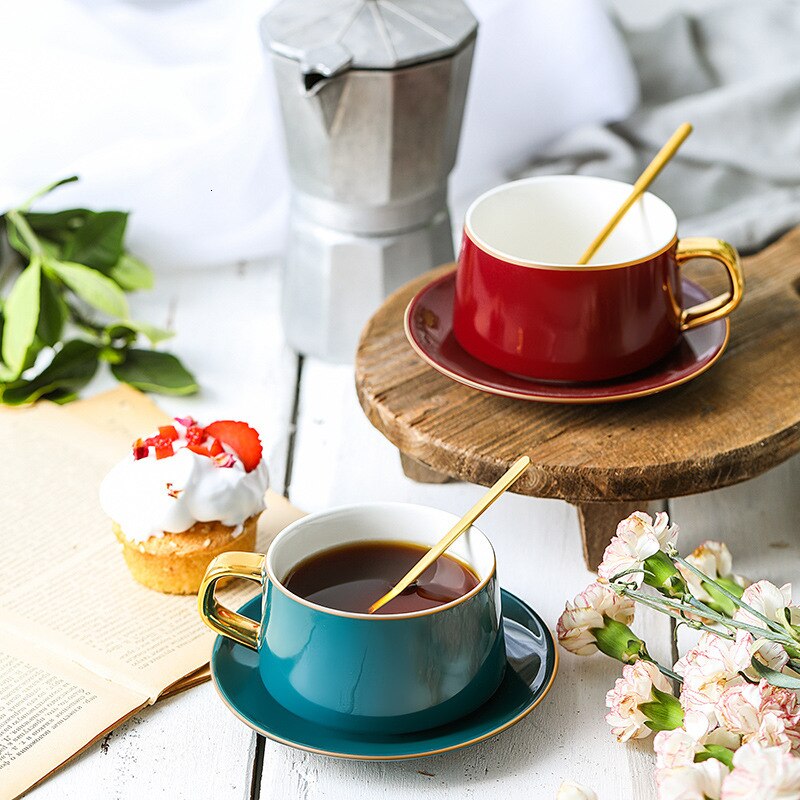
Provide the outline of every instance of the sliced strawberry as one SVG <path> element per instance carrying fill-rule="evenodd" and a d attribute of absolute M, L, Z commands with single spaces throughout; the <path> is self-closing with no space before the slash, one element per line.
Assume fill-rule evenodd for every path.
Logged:
<path fill-rule="evenodd" d="M 262 445 L 257 431 L 244 422 L 229 420 L 222 420 L 211 423 L 205 429 L 208 434 L 233 449 L 242 462 L 247 472 L 254 470 L 258 465 L 262 456 Z"/>
<path fill-rule="evenodd" d="M 210 456 L 214 457 L 221 454 L 225 452 L 221 442 L 217 439 L 213 439 L 210 446 L 209 451 Z"/>
<path fill-rule="evenodd" d="M 149 453 L 149 448 L 147 447 L 142 439 L 137 439 L 133 445 L 133 454 L 134 460 L 139 460 L 148 457 Z"/>
<path fill-rule="evenodd" d="M 148 447 L 154 447 L 157 459 L 165 458 L 174 455 L 173 441 L 170 436 L 159 433 L 158 435 L 150 437 L 144 440 L 143 444 Z"/>
<path fill-rule="evenodd" d="M 179 437 L 178 433 L 175 427 L 171 425 L 167 426 L 160 426 L 158 430 L 160 436 L 167 438 L 171 441 L 176 441 Z"/>
<path fill-rule="evenodd" d="M 197 444 L 190 443 L 186 445 L 186 449 L 203 456 L 210 457 L 211 454 L 207 448 Z"/>
<path fill-rule="evenodd" d="M 196 425 L 192 425 L 187 428 L 186 433 L 186 439 L 190 444 L 199 445 L 203 443 L 207 439 L 207 435 L 204 429 Z"/>
<path fill-rule="evenodd" d="M 172 442 L 167 443 L 169 444 L 156 444 L 155 449 L 156 458 L 160 460 L 161 459 L 173 456 L 174 452 Z"/>

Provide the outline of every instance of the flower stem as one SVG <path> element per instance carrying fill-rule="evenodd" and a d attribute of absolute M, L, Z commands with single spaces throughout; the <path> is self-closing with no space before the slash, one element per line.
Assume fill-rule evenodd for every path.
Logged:
<path fill-rule="evenodd" d="M 691 598 L 688 603 L 690 607 L 696 609 L 704 616 L 715 621 L 724 626 L 736 629 L 744 630 L 760 638 L 765 638 L 771 641 L 776 641 L 780 640 L 780 644 L 792 642 L 782 631 L 778 630 L 760 628 L 738 620 L 730 618 L 711 609 L 703 603 L 695 598 Z"/>
<path fill-rule="evenodd" d="M 734 639 L 733 635 L 718 630 L 695 620 L 688 620 L 684 613 L 678 613 L 671 610 L 670 604 L 662 602 L 663 598 L 658 599 L 635 591 L 625 589 L 624 593 L 641 604 L 658 611 L 672 618 L 690 625 L 700 630 L 707 631 L 722 638 Z"/>
<path fill-rule="evenodd" d="M 684 621 L 688 622 L 684 615 L 701 613 L 704 617 L 712 620 L 728 628 L 744 630 L 759 638 L 763 638 L 783 645 L 796 643 L 781 630 L 766 630 L 735 619 L 729 618 L 714 611 L 692 597 L 688 605 L 684 602 L 662 596 L 650 596 L 621 586 L 622 592 L 635 600 L 665 613 L 663 606 L 680 611 Z M 716 635 L 720 635 L 720 631 L 693 620 L 689 624 L 700 629 L 708 630 Z M 678 618 L 674 613 L 669 615 Z"/>
<path fill-rule="evenodd" d="M 779 623 L 772 621 L 767 617 L 759 612 L 734 594 L 729 591 L 719 583 L 706 575 L 692 564 L 682 557 L 676 551 L 669 554 L 674 560 L 682 565 L 702 580 L 714 585 L 721 593 L 735 605 L 763 622 L 771 629 L 776 632 L 783 634 L 784 632 Z"/>
<path fill-rule="evenodd" d="M 733 635 L 728 635 L 697 620 L 687 619 L 686 614 L 696 612 L 692 606 L 688 606 L 682 602 L 661 596 L 650 596 L 624 587 L 623 593 L 644 605 L 686 623 L 695 628 L 710 632 L 719 637 L 733 639 Z M 702 615 L 728 628 L 744 630 L 759 638 L 779 643 L 783 646 L 794 644 L 793 640 L 782 634 L 756 627 L 738 620 L 731 619 L 710 610 L 706 611 L 703 603 L 698 605 L 703 606 Z"/>
<path fill-rule="evenodd" d="M 653 659 L 648 654 L 646 658 L 643 655 L 643 659 L 648 661 L 658 668 L 661 673 L 672 680 L 682 684 L 683 680 L 681 676 Z"/>
<path fill-rule="evenodd" d="M 783 630 L 796 642 L 800 642 L 800 638 L 794 628 L 791 624 L 790 620 L 786 616 L 789 610 L 784 608 L 780 624 Z"/>

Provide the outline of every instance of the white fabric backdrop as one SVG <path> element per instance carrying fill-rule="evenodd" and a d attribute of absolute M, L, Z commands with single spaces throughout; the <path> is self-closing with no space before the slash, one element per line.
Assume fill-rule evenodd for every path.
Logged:
<path fill-rule="evenodd" d="M 76 172 L 82 182 L 60 190 L 42 208 L 82 205 L 132 210 L 129 241 L 134 251 L 157 267 L 203 265 L 274 254 L 280 250 L 287 206 L 288 187 L 276 104 L 257 29 L 258 18 L 275 3 L 270 0 L 6 0 L 0 14 L 0 211 L 50 181 Z M 624 118 L 636 104 L 638 87 L 627 51 L 599 0 L 471 0 L 472 7 L 481 24 L 460 156 L 450 189 L 457 219 L 469 199 L 528 161 L 538 147 L 578 125 Z"/>

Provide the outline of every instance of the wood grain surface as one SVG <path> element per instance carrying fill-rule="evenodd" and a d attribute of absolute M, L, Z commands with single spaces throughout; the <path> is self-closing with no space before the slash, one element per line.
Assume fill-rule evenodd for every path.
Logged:
<path fill-rule="evenodd" d="M 512 490 L 517 493 L 563 499 L 576 503 L 661 499 L 686 495 L 730 485 L 760 474 L 800 450 L 800 228 L 756 256 L 745 259 L 746 293 L 742 305 L 733 315 L 730 348 L 711 370 L 689 383 L 658 395 L 610 405 L 582 406 L 554 405 L 497 397 L 455 383 L 419 360 L 407 342 L 403 330 L 404 307 L 418 290 L 451 267 L 432 271 L 395 292 L 370 320 L 361 339 L 356 362 L 356 383 L 359 400 L 371 423 L 408 456 L 438 473 L 489 486 L 521 454 L 530 454 L 534 464 Z M 720 266 L 703 263 L 690 276 L 713 291 L 719 288 Z"/>

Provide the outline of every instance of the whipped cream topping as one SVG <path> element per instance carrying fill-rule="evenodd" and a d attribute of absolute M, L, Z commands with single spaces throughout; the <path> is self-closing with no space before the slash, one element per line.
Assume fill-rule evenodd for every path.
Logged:
<path fill-rule="evenodd" d="M 147 457 L 136 459 L 131 452 L 109 472 L 100 485 L 100 503 L 106 514 L 118 524 L 127 538 L 133 541 L 144 541 L 150 537 L 186 531 L 197 522 L 219 521 L 230 527 L 241 526 L 246 519 L 264 509 L 264 495 L 269 483 L 267 466 L 263 458 L 249 474 L 232 449 L 224 445 L 225 451 L 233 454 L 233 466 L 227 467 L 219 466 L 214 459 L 186 449 L 185 428 L 175 423 L 180 438 L 174 442 L 175 454 L 158 460 L 152 453 Z"/>

